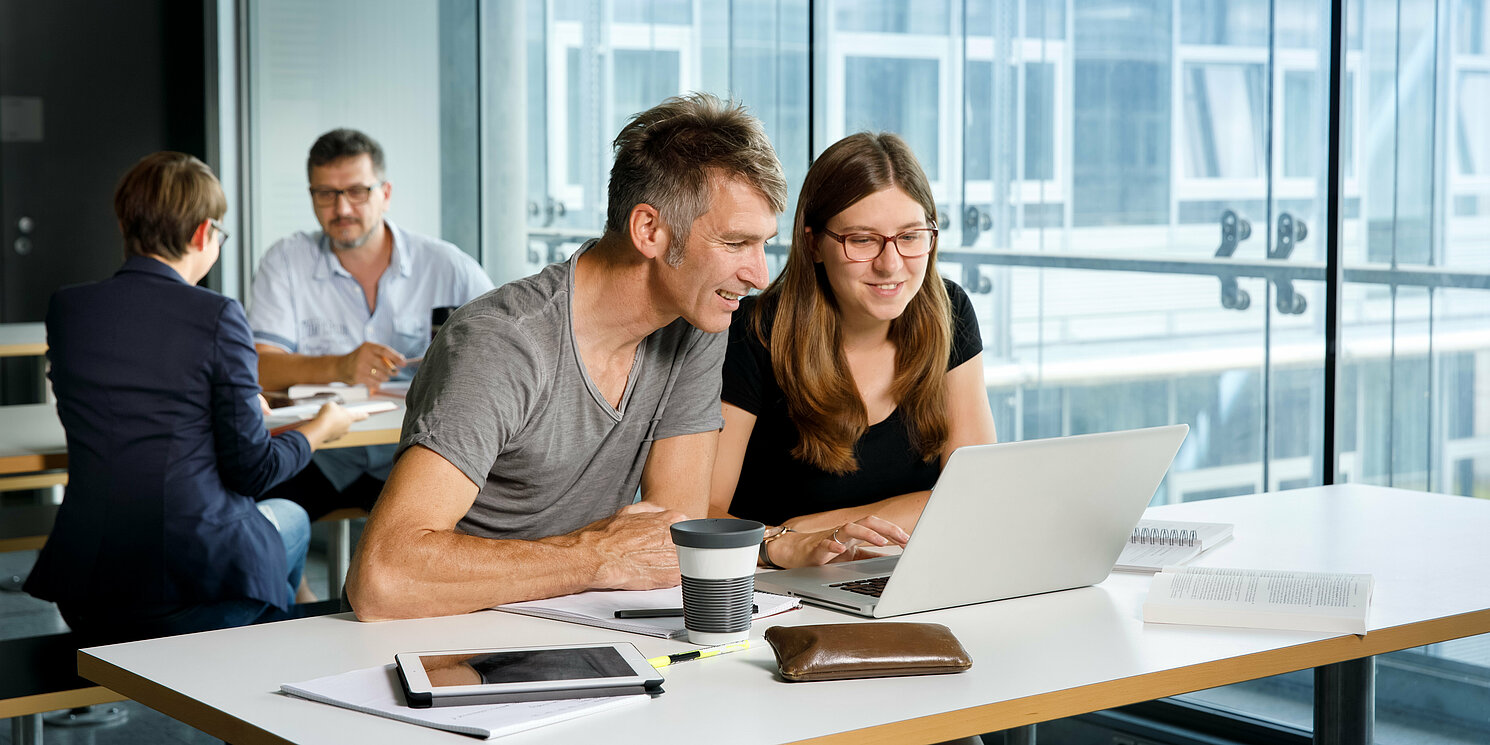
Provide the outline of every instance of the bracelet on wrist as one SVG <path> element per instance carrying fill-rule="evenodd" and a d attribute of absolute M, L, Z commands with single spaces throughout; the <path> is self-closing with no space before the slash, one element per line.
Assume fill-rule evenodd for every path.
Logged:
<path fill-rule="evenodd" d="M 772 533 L 764 537 L 760 545 L 759 554 L 759 558 L 761 562 L 765 567 L 775 569 L 783 569 L 784 567 L 775 563 L 770 557 L 769 552 L 769 544 L 773 541 L 788 533 L 797 532 L 787 526 L 782 525 Z"/>

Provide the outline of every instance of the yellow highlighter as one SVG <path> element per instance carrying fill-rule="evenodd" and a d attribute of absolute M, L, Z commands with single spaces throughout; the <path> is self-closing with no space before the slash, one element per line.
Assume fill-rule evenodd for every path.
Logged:
<path fill-rule="evenodd" d="M 750 647 L 750 640 L 743 640 L 738 642 L 680 653 L 650 658 L 646 661 L 655 668 L 661 668 L 674 664 L 690 660 L 705 658 L 727 653 L 746 650 Z"/>

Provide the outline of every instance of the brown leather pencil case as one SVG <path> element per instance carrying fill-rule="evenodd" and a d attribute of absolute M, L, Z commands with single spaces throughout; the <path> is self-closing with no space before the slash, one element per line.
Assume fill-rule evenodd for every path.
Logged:
<path fill-rule="evenodd" d="M 781 677 L 792 682 L 953 673 L 969 670 L 972 663 L 967 653 L 949 629 L 941 624 L 884 622 L 856 623 L 769 627 L 763 636 L 774 651 Z"/>

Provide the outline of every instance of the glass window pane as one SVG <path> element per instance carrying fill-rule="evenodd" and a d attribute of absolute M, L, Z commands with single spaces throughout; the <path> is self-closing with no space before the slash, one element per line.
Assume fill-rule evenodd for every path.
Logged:
<path fill-rule="evenodd" d="M 1054 68 L 1052 63 L 1029 62 L 1024 65 L 1025 114 L 1024 131 L 1024 178 L 1028 180 L 1047 180 L 1055 177 L 1054 137 L 1055 133 L 1054 105 L 1056 96 Z"/>
<path fill-rule="evenodd" d="M 1169 222 L 1171 170 L 1171 66 L 1175 50 L 1171 34 L 1172 3 L 1159 0 L 1097 0 L 1073 6 L 1072 126 L 1071 182 L 1072 208 L 1075 226 L 1121 225 L 1161 225 Z"/>
<path fill-rule="evenodd" d="M 1356 134 L 1356 103 L 1357 99 L 1356 84 L 1356 75 L 1348 70 L 1343 81 L 1343 101 L 1340 114 L 1342 125 L 1340 140 L 1342 167 L 1346 181 L 1354 181 L 1356 177 L 1356 159 L 1357 155 Z"/>
<path fill-rule="evenodd" d="M 1284 74 L 1283 129 L 1283 169 L 1285 178 L 1314 178 L 1318 176 L 1324 160 L 1320 151 L 1321 133 L 1318 121 L 1322 101 L 1317 97 L 1316 85 L 1317 75 L 1311 72 L 1289 71 Z"/>
<path fill-rule="evenodd" d="M 683 93 L 679 86 L 680 70 L 680 53 L 675 51 L 618 49 L 614 53 L 613 108 L 616 113 L 610 131 L 617 133 L 634 114 L 651 107 L 665 98 Z"/>
<path fill-rule="evenodd" d="M 680 25 L 691 25 L 693 17 L 693 3 L 689 0 L 612 0 L 612 16 L 614 21 L 620 23 L 656 23 Z"/>
<path fill-rule="evenodd" d="M 971 181 L 987 181 L 993 178 L 992 166 L 994 127 L 993 120 L 993 86 L 991 62 L 973 60 L 966 63 L 964 74 L 964 82 L 966 97 L 966 134 L 964 138 L 964 177 Z"/>
<path fill-rule="evenodd" d="M 949 12 L 946 3 L 916 2 L 909 0 L 854 0 L 854 2 L 837 4 L 834 19 L 835 28 L 842 31 L 854 31 L 946 35 L 949 27 Z"/>
<path fill-rule="evenodd" d="M 1275 0 L 1274 5 L 1276 36 L 1277 46 L 1310 50 L 1319 49 L 1322 44 L 1326 44 L 1329 29 L 1321 25 L 1321 17 L 1318 4 L 1310 0 Z"/>
<path fill-rule="evenodd" d="M 1490 72 L 1461 72 L 1458 96 L 1459 107 L 1456 131 L 1456 148 L 1458 152 L 1458 173 L 1467 176 L 1490 176 Z"/>
<path fill-rule="evenodd" d="M 942 117 L 939 107 L 939 64 L 937 60 L 921 59 L 895 59 L 865 56 L 847 56 L 844 61 L 844 132 L 849 133 L 863 130 L 894 132 L 903 137 L 915 152 L 930 180 L 939 180 L 940 128 Z"/>
<path fill-rule="evenodd" d="M 405 3 L 394 0 L 337 0 L 312 4 L 284 0 L 268 0 L 250 5 L 247 60 L 250 70 L 250 157 L 246 162 L 252 177 L 249 248 L 254 266 L 273 242 L 297 231 L 319 229 L 307 195 L 306 157 L 315 138 L 336 127 L 356 127 L 378 140 L 385 151 L 387 178 L 398 186 L 390 217 L 402 227 L 422 234 L 462 241 L 461 248 L 474 254 L 480 246 L 470 244 L 479 217 L 473 209 L 462 209 L 447 217 L 443 205 L 469 193 L 468 166 L 478 158 L 473 129 L 445 116 L 475 109 L 474 71 L 470 43 L 474 28 L 449 28 L 463 17 L 440 3 Z M 402 42 L 381 51 L 379 64 L 368 64 L 365 40 L 395 34 Z M 447 179 L 455 179 L 456 194 L 444 194 Z"/>
<path fill-rule="evenodd" d="M 1066 0 L 1026 0 L 1024 36 L 1031 38 L 1060 39 L 1065 37 L 1066 17 Z"/>
<path fill-rule="evenodd" d="M 529 99 L 542 103 L 527 110 L 529 138 L 529 245 L 526 257 L 530 272 L 563 257 L 603 230 L 613 138 L 632 116 L 659 103 L 666 97 L 697 90 L 737 100 L 760 119 L 777 150 L 790 184 L 800 184 L 808 156 L 807 59 L 808 0 L 785 0 L 769 3 L 698 3 L 691 0 L 527 0 L 531 43 L 538 49 L 528 57 Z M 512 112 L 495 102 L 489 116 L 510 116 Z M 536 164 L 545 164 L 549 179 L 535 178 Z M 790 221 L 791 204 L 781 225 Z"/>
<path fill-rule="evenodd" d="M 1457 17 L 1455 27 L 1458 53 L 1468 55 L 1483 55 L 1487 53 L 1486 0 L 1458 0 Z"/>
<path fill-rule="evenodd" d="M 1171 172 L 1169 77 L 1168 64 L 1142 59 L 1113 59 L 1101 54 L 1085 59 L 1078 45 L 1074 74 L 1074 138 L 1072 191 L 1076 226 L 1164 224 L 1168 220 Z"/>
<path fill-rule="evenodd" d="M 1184 79 L 1184 97 L 1185 175 L 1192 178 L 1253 178 L 1262 176 L 1265 162 L 1263 131 L 1265 110 L 1262 66 L 1250 64 L 1197 64 L 1186 67 Z"/>
<path fill-rule="evenodd" d="M 584 119 L 586 110 L 583 94 L 585 88 L 582 82 L 582 54 L 580 48 L 570 48 L 565 50 L 565 94 L 567 99 L 566 118 L 569 146 L 567 155 L 566 184 L 577 186 L 581 185 L 584 160 L 584 153 L 582 145 L 585 141 Z"/>
<path fill-rule="evenodd" d="M 1254 46 L 1267 46 L 1269 37 L 1269 3 L 1265 0 L 1181 0 L 1181 42 L 1188 44 Z"/>

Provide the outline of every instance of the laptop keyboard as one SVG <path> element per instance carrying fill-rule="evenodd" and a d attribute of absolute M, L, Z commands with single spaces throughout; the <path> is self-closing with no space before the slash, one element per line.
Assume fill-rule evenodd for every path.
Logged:
<path fill-rule="evenodd" d="M 880 597 L 890 577 L 884 576 L 833 584 L 829 586 L 836 588 L 876 598 Z"/>

